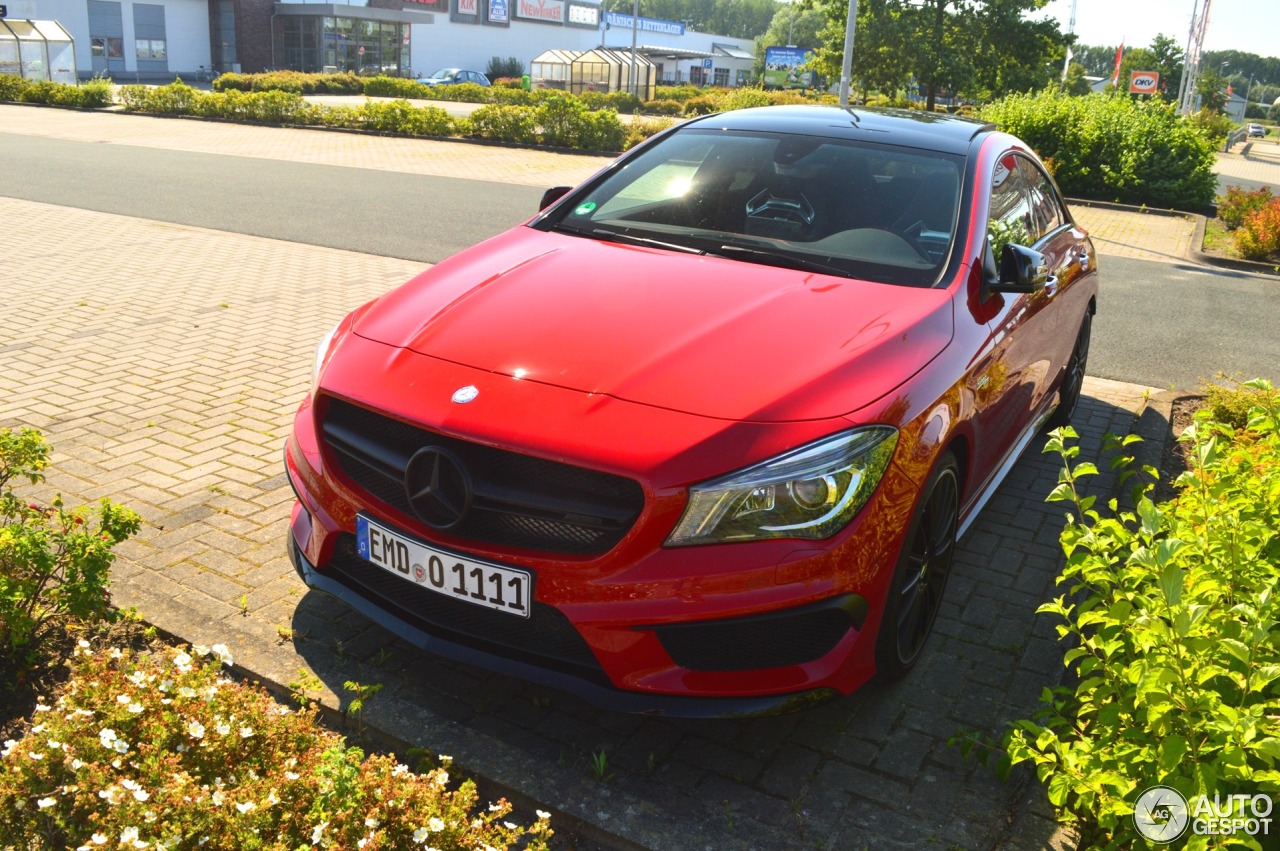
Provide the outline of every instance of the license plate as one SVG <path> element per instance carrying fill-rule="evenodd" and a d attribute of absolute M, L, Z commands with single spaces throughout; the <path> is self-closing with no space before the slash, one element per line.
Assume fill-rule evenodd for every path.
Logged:
<path fill-rule="evenodd" d="M 425 589 L 493 610 L 528 618 L 530 614 L 532 576 L 529 572 L 462 557 L 424 544 L 359 514 L 356 520 L 357 552 L 362 558 Z"/>

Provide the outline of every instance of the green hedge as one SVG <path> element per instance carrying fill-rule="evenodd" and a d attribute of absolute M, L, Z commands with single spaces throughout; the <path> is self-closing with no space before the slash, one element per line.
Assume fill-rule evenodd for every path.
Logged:
<path fill-rule="evenodd" d="M 249 74 L 224 73 L 214 80 L 212 85 L 213 91 L 283 91 L 306 95 L 319 94 L 358 94 L 364 92 L 367 84 L 373 80 L 358 77 L 354 73 L 329 74 L 307 73 L 292 71 L 276 71 L 267 73 Z"/>
<path fill-rule="evenodd" d="M 74 85 L 42 81 L 31 81 L 15 75 L 0 74 L 0 101 L 35 103 L 83 108 L 103 108 L 112 104 L 112 80 L 104 78 L 97 78 L 78 85 Z"/>
<path fill-rule="evenodd" d="M 1072 197 L 1195 210 L 1211 204 L 1216 190 L 1214 144 L 1196 124 L 1178 115 L 1175 106 L 1158 100 L 1140 102 L 1123 95 L 1093 94 L 1081 98 L 1046 91 L 1038 94 L 1013 95 L 981 108 L 978 116 L 1023 139 L 1047 162 L 1063 192 Z"/>
<path fill-rule="evenodd" d="M 1059 452 L 1067 463 L 1051 499 L 1067 502 L 1075 509 L 1060 537 L 1067 561 L 1059 582 L 1066 593 L 1039 609 L 1059 620 L 1058 632 L 1071 646 L 1064 657 L 1075 685 L 1045 691 L 1039 716 L 1016 722 L 1004 741 L 1006 763 L 1032 763 L 1062 821 L 1077 828 L 1081 849 L 1148 847 L 1139 837 L 1133 816 L 1137 797 L 1154 785 L 1170 786 L 1185 796 L 1194 813 L 1201 796 L 1275 796 L 1280 790 L 1280 538 L 1274 511 L 1280 496 L 1280 395 L 1265 380 L 1244 384 L 1249 407 L 1243 430 L 1215 419 L 1213 404 L 1201 411 L 1185 437 L 1192 469 L 1178 479 L 1176 499 L 1156 505 L 1143 493 L 1132 511 L 1095 509 L 1093 496 L 1079 496 L 1078 480 L 1097 471 L 1092 463 L 1073 463 L 1079 448 L 1066 445 L 1072 430 L 1055 431 L 1046 450 Z M 1189 847 L 1260 847 L 1243 836 L 1211 838 L 1188 829 Z"/>

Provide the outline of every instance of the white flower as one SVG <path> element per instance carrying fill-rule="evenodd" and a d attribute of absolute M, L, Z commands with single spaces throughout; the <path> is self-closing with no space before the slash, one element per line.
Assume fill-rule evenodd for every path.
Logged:
<path fill-rule="evenodd" d="M 278 797 L 274 788 L 269 791 L 267 799 L 267 804 L 273 806 L 278 803 L 279 803 L 280 799 Z"/>
<path fill-rule="evenodd" d="M 141 789 L 133 790 L 133 797 L 139 802 L 144 802 L 150 798 L 149 793 Z"/>
<path fill-rule="evenodd" d="M 78 770 L 83 767 L 84 763 L 80 759 L 76 758 L 72 760 L 71 767 L 72 765 L 73 770 Z"/>
<path fill-rule="evenodd" d="M 120 838 L 120 844 L 124 844 L 131 845 L 135 848 L 146 848 L 149 844 L 138 839 L 138 829 L 135 827 L 126 827 L 121 831 Z"/>
<path fill-rule="evenodd" d="M 367 817 L 364 821 L 365 826 L 371 829 L 375 829 L 379 826 L 380 822 L 376 819 L 371 817 Z"/>
<path fill-rule="evenodd" d="M 446 787 L 450 779 L 448 772 L 441 769 L 435 772 L 434 780 L 441 788 Z"/>
<path fill-rule="evenodd" d="M 407 765 L 403 764 L 397 764 L 393 770 L 393 776 L 401 776 L 408 773 L 409 770 Z"/>
<path fill-rule="evenodd" d="M 313 828 L 311 839 L 311 844 L 315 845 L 319 843 L 328 824 L 327 820 L 326 822 L 322 822 Z"/>
<path fill-rule="evenodd" d="M 176 667 L 183 672 L 190 667 L 192 660 L 191 656 L 183 651 L 175 655 L 173 662 Z"/>
<path fill-rule="evenodd" d="M 121 786 L 130 791 L 136 790 L 142 787 L 134 780 L 127 778 L 121 781 Z"/>
<path fill-rule="evenodd" d="M 111 786 L 98 792 L 98 796 L 112 805 L 118 803 L 117 797 L 118 793 L 115 787 Z"/>
<path fill-rule="evenodd" d="M 110 659 L 117 660 L 123 657 L 123 652 L 118 648 L 112 648 L 109 653 Z"/>
<path fill-rule="evenodd" d="M 127 705 L 127 710 L 132 714 L 139 714 L 143 712 L 143 707 L 140 703 L 134 702 Z"/>
<path fill-rule="evenodd" d="M 116 739 L 112 744 L 112 749 L 122 755 L 128 752 L 130 746 L 124 739 Z"/>
<path fill-rule="evenodd" d="M 238 803 L 235 805 L 237 810 L 242 814 L 247 813 L 256 808 L 256 804 L 251 801 L 250 802 Z"/>
<path fill-rule="evenodd" d="M 194 698 L 197 696 L 197 692 L 193 688 L 186 686 L 182 686 L 178 691 L 179 696 L 186 698 Z"/>
<path fill-rule="evenodd" d="M 50 706 L 42 704 L 38 704 L 34 707 L 36 712 L 46 712 L 51 710 Z"/>
<path fill-rule="evenodd" d="M 47 742 L 49 749 L 58 749 L 62 747 L 62 743 L 52 739 Z"/>
<path fill-rule="evenodd" d="M 203 658 L 203 657 L 207 656 L 210 651 L 209 647 L 202 645 L 195 645 L 192 649 L 196 655 Z"/>
<path fill-rule="evenodd" d="M 131 697 L 125 694 L 121 694 L 116 697 L 116 702 L 122 704 L 126 704 L 131 702 Z"/>
<path fill-rule="evenodd" d="M 4 741 L 4 750 L 0 752 L 0 756 L 7 757 L 10 752 L 18 745 L 17 741 L 11 739 Z"/>
<path fill-rule="evenodd" d="M 136 685 L 140 686 L 144 684 L 146 680 L 146 674 L 142 669 L 138 669 L 126 679 Z"/>
<path fill-rule="evenodd" d="M 212 803 L 216 806 L 221 806 L 225 800 L 221 789 L 215 790 L 211 796 Z"/>
<path fill-rule="evenodd" d="M 42 724 L 38 724 L 40 725 L 34 725 L 31 729 L 32 734 L 38 734 L 44 730 L 46 725 Z"/>
<path fill-rule="evenodd" d="M 109 838 L 105 834 L 97 833 L 93 833 L 91 839 L 93 843 L 99 845 L 105 844 Z"/>
<path fill-rule="evenodd" d="M 188 750 L 188 746 L 184 743 L 179 743 L 174 749 L 179 753 L 184 753 Z"/>
<path fill-rule="evenodd" d="M 357 848 L 362 849 L 366 846 L 369 841 L 367 837 L 361 837 L 357 842 Z"/>
<path fill-rule="evenodd" d="M 203 738 L 205 734 L 205 728 L 200 722 L 193 720 L 188 724 L 188 733 L 190 737 L 197 739 Z"/>
<path fill-rule="evenodd" d="M 32 751 L 28 753 L 29 758 L 33 760 L 41 760 L 44 758 L 44 754 L 39 752 Z"/>
<path fill-rule="evenodd" d="M 109 728 L 104 728 L 99 732 L 100 742 L 104 748 L 111 749 L 112 747 L 112 742 L 116 741 L 117 735 L 113 729 Z"/>
<path fill-rule="evenodd" d="M 83 639 L 77 641 L 77 646 L 82 649 L 87 649 L 91 646 L 89 642 Z"/>
<path fill-rule="evenodd" d="M 488 806 L 488 810 L 491 812 L 499 811 L 503 808 L 502 804 L 492 803 Z"/>
<path fill-rule="evenodd" d="M 535 811 L 537 815 L 540 820 L 546 820 L 550 819 L 551 815 L 550 813 L 539 809 Z"/>
<path fill-rule="evenodd" d="M 244 726 L 240 728 L 240 734 L 241 738 L 248 738 L 253 736 L 254 732 L 252 728 L 248 726 Z"/>
<path fill-rule="evenodd" d="M 425 828 L 416 828 L 413 833 L 413 841 L 418 844 L 424 843 L 428 836 L 428 830 Z"/>
<path fill-rule="evenodd" d="M 453 760 L 452 756 L 441 754 L 439 757 L 440 762 L 444 765 L 450 764 Z"/>
<path fill-rule="evenodd" d="M 38 808 L 43 809 L 54 806 L 57 802 L 55 798 L 51 797 L 45 797 L 38 800 L 37 803 Z"/>
<path fill-rule="evenodd" d="M 169 679 L 165 679 L 160 682 L 157 687 L 158 690 L 163 693 L 167 693 L 173 685 L 173 681 Z"/>
<path fill-rule="evenodd" d="M 285 778 L 291 781 L 295 781 L 300 778 L 300 774 L 290 771 L 285 771 Z"/>
<path fill-rule="evenodd" d="M 445 829 L 445 825 L 444 821 L 437 817 L 429 818 L 428 827 L 431 832 L 441 832 Z"/>
<path fill-rule="evenodd" d="M 219 735 L 224 736 L 228 735 L 231 731 L 230 725 L 225 723 L 220 723 L 214 728 Z"/>
<path fill-rule="evenodd" d="M 233 665 L 233 657 L 229 650 L 225 644 L 216 644 L 211 648 L 213 653 L 217 655 L 223 664 L 229 666 Z"/>

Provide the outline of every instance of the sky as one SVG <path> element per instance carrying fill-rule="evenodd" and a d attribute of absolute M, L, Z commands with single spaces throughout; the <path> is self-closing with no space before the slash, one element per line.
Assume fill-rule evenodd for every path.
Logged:
<path fill-rule="evenodd" d="M 1164 34 L 1173 38 L 1180 48 L 1186 49 L 1193 11 L 1203 8 L 1205 0 L 1076 0 L 1076 32 L 1082 45 L 1118 45 L 1122 40 L 1128 46 L 1149 47 L 1156 34 Z M 1208 30 L 1204 42 L 1205 51 L 1237 50 L 1262 56 L 1280 57 L 1280 0 L 1212 0 Z M 1063 33 L 1067 31 L 1073 0 L 1053 0 L 1041 11 L 1045 16 L 1059 19 Z"/>

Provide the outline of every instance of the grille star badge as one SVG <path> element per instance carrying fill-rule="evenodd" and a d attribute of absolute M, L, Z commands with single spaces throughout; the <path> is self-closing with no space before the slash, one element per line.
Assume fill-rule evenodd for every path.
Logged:
<path fill-rule="evenodd" d="M 466 404 L 474 400 L 479 394 L 479 390 L 473 385 L 467 385 L 455 391 L 451 398 L 454 403 L 461 404 Z"/>

